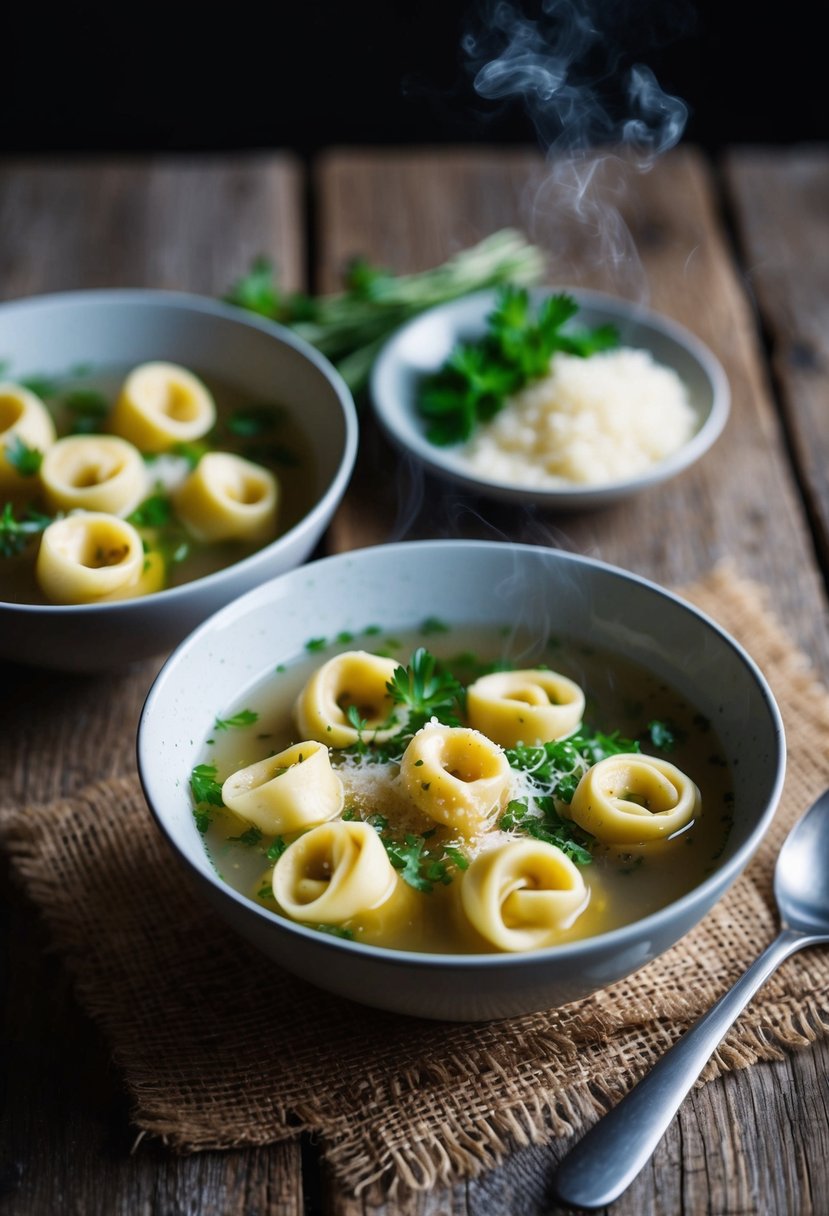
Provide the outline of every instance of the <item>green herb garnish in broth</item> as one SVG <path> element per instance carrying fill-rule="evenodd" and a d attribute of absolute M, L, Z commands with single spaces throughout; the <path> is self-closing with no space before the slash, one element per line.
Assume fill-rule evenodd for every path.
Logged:
<path fill-rule="evenodd" d="M 203 381 L 218 411 L 215 424 L 205 437 L 189 443 L 174 442 L 163 452 L 140 451 L 150 473 L 152 488 L 126 518 L 139 532 L 147 554 L 157 554 L 161 560 L 153 565 L 148 556 L 144 569 L 154 571 L 139 593 L 150 594 L 209 575 L 249 557 L 272 537 L 208 540 L 177 514 L 175 491 L 206 454 L 216 451 L 247 459 L 276 477 L 279 491 L 273 538 L 295 526 L 310 509 L 315 481 L 311 440 L 288 409 L 274 404 L 251 402 L 248 395 L 210 378 Z M 62 376 L 20 375 L 14 380 L 42 398 L 54 423 L 58 438 L 111 435 L 110 416 L 129 370 L 102 366 L 94 369 L 76 367 Z M 28 546 L 22 538 L 37 535 L 44 528 L 28 526 L 46 517 L 61 518 L 52 508 L 39 475 L 42 453 L 16 437 L 5 445 L 10 464 L 31 483 L 26 515 L 17 499 L 5 521 L 0 558 L 22 556 L 24 560 L 0 565 L 0 600 L 38 604 L 50 602 L 38 576 L 34 559 L 37 545 Z M 259 431 L 268 419 L 267 434 Z M 94 460 L 89 473 L 94 479 Z"/>
<path fill-rule="evenodd" d="M 731 774 L 727 766 L 709 761 L 716 753 L 716 732 L 673 690 L 628 660 L 560 638 L 554 667 L 584 687 L 587 707 L 584 721 L 570 736 L 539 745 L 504 748 L 511 775 L 508 796 L 477 838 L 427 816 L 400 782 L 400 762 L 416 731 L 430 724 L 467 727 L 465 685 L 492 670 L 548 669 L 525 656 L 543 651 L 543 638 L 534 646 L 516 627 L 459 631 L 457 626 L 432 631 L 425 620 L 418 629 L 398 637 L 409 659 L 396 665 L 386 687 L 395 707 L 385 724 L 394 733 L 378 742 L 378 728 L 368 730 L 358 701 L 341 707 L 358 736 L 357 743 L 328 749 L 331 766 L 343 784 L 343 808 L 332 822 L 365 823 L 376 832 L 398 881 L 402 912 L 386 920 L 382 908 L 352 917 L 343 925 L 358 941 L 408 949 L 464 953 L 487 948 L 464 928 L 459 902 L 463 881 L 482 851 L 509 843 L 553 846 L 574 863 L 591 893 L 589 903 L 570 928 L 561 930 L 560 940 L 569 941 L 625 924 L 680 896 L 701 880 L 726 843 L 731 825 Z M 593 836 L 569 817 L 572 799 L 581 778 L 593 764 L 619 754 L 658 755 L 651 731 L 655 722 L 666 728 L 674 742 L 670 760 L 701 785 L 703 813 L 688 829 L 647 846 L 607 844 Z M 317 641 L 323 658 L 313 646 L 245 696 L 259 723 L 256 732 L 216 732 L 215 769 L 205 775 L 215 780 L 263 759 L 267 748 L 257 736 L 266 732 L 271 755 L 299 742 L 291 711 L 307 681 L 332 652 L 347 650 L 367 632 L 356 627 Z M 274 866 L 305 830 L 261 837 L 234 814 L 217 808 L 204 834 L 207 852 L 236 889 L 282 915 L 261 868 L 263 855 Z M 434 785 L 434 772 L 420 779 L 426 790 Z M 428 769 L 412 765 L 413 781 Z M 657 741 L 664 744 L 668 736 L 656 730 Z M 206 798 L 211 785 L 198 791 Z"/>
<path fill-rule="evenodd" d="M 213 729 L 217 731 L 223 731 L 234 728 L 246 727 L 255 724 L 259 719 L 259 714 L 255 711 L 248 709 L 244 709 L 227 718 L 216 718 Z"/>
<path fill-rule="evenodd" d="M 19 435 L 15 434 L 5 445 L 4 451 L 6 459 L 16 470 L 21 476 L 29 478 L 34 476 L 39 472 L 43 459 L 43 452 L 36 448 L 28 446 Z"/>
<path fill-rule="evenodd" d="M 7 558 L 16 557 L 23 553 L 27 548 L 53 520 L 52 516 L 39 513 L 32 508 L 24 509 L 16 518 L 14 505 L 7 501 L 0 512 L 0 556 Z"/>

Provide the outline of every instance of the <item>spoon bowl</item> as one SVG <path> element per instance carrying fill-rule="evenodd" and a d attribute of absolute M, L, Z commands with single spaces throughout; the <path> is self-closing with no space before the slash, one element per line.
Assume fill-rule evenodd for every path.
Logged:
<path fill-rule="evenodd" d="M 782 926 L 807 935 L 829 935 L 829 864 L 825 863 L 829 856 L 829 789 L 815 801 L 809 811 L 797 823 L 785 841 L 778 858 L 775 871 L 774 892 Z"/>
<path fill-rule="evenodd" d="M 773 883 L 781 928 L 777 937 L 724 996 L 685 1033 L 618 1105 L 600 1119 L 560 1163 L 553 1184 L 556 1200 L 565 1205 L 593 1210 L 614 1202 L 641 1172 L 715 1048 L 758 989 L 785 959 L 802 948 L 829 943 L 829 789 L 824 791 L 791 830 L 778 856 Z"/>

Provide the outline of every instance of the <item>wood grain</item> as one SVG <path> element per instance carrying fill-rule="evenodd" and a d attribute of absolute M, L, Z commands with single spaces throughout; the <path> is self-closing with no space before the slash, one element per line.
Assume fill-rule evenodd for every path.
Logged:
<path fill-rule="evenodd" d="M 829 567 L 829 416 L 825 405 L 829 394 L 829 151 L 824 147 L 777 150 L 734 150 L 725 157 L 725 173 L 738 235 L 744 254 L 747 284 L 752 292 L 769 347 L 770 365 L 815 533 L 815 539 L 824 568 Z"/>

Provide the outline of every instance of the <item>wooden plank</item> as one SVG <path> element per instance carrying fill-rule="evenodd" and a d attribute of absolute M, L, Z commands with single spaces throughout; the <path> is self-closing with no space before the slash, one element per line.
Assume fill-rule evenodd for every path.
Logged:
<path fill-rule="evenodd" d="M 829 673 L 829 641 L 821 625 L 822 590 L 811 560 L 810 536 L 792 475 L 782 452 L 781 431 L 764 366 L 754 318 L 720 219 L 708 165 L 695 149 L 679 149 L 642 175 L 609 158 L 590 178 L 578 215 L 572 212 L 573 185 L 534 153 L 443 150 L 416 153 L 337 150 L 322 158 L 316 176 L 320 214 L 319 276 L 331 290 L 347 257 L 360 252 L 398 271 L 426 268 L 503 225 L 519 226 L 550 253 L 549 284 L 601 288 L 648 304 L 680 322 L 708 344 L 724 365 L 732 392 L 732 413 L 723 436 L 702 461 L 670 482 L 608 509 L 567 514 L 512 508 L 467 495 L 396 461 L 369 414 L 363 418 L 362 452 L 349 494 L 332 531 L 334 548 L 347 548 L 406 537 L 453 535 L 503 537 L 566 548 L 593 555 L 672 586 L 691 581 L 725 556 L 770 588 L 771 603 L 803 648 Z"/>
<path fill-rule="evenodd" d="M 825 406 L 829 392 L 829 148 L 800 146 L 783 150 L 738 149 L 728 153 L 723 164 L 749 282 L 755 298 L 770 349 L 771 363 L 802 485 L 813 518 L 817 548 L 824 571 L 829 571 L 829 417 Z"/>
<path fill-rule="evenodd" d="M 4 1212 L 12 1216 L 50 1216 L 57 1212 L 105 1212 L 120 1216 L 159 1212 L 242 1213 L 257 1211 L 297 1216 L 303 1212 L 299 1146 L 286 1144 L 269 1151 L 177 1156 L 144 1141 L 134 1149 L 126 1099 L 106 1045 L 77 1006 L 59 961 L 49 954 L 37 917 L 14 893 L 3 924 L 3 972 L 8 978 L 3 1031 L 8 1050 L 0 1107 L 0 1191 Z M 304 226 L 301 171 L 289 156 L 239 156 L 0 163 L 0 292 L 7 298 L 60 290 L 110 286 L 147 286 L 221 295 L 257 254 L 269 254 L 279 266 L 286 286 L 301 286 L 304 269 Z M 65 676 L 0 664 L 0 800 L 37 802 L 72 793 L 93 779 L 132 770 L 138 713 L 160 660 L 148 660 L 126 672 L 89 677 Z M 55 764 L 37 767 L 31 742 L 36 736 L 41 757 L 45 738 Z"/>

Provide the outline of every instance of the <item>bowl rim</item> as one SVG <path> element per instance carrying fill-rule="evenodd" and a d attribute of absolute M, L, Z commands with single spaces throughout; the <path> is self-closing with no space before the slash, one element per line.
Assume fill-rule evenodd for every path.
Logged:
<path fill-rule="evenodd" d="M 585 508 L 623 498 L 665 481 L 688 468 L 714 444 L 724 429 L 731 411 L 730 385 L 723 364 L 701 339 L 676 320 L 635 301 L 598 290 L 565 285 L 530 288 L 530 297 L 536 303 L 554 294 L 570 294 L 582 308 L 595 308 L 630 322 L 643 324 L 681 346 L 697 362 L 711 385 L 712 406 L 690 439 L 674 452 L 637 476 L 606 483 L 524 487 L 518 484 L 484 476 L 472 468 L 467 469 L 452 456 L 453 447 L 444 448 L 428 442 L 414 414 L 412 401 L 394 394 L 392 385 L 386 383 L 401 360 L 397 350 L 412 330 L 436 316 L 475 311 L 496 298 L 497 288 L 487 288 L 455 298 L 423 311 L 400 326 L 383 345 L 373 365 L 369 380 L 369 396 L 374 414 L 386 435 L 399 449 L 422 462 L 428 470 L 480 495 L 521 503 L 534 503 L 545 508 Z"/>
<path fill-rule="evenodd" d="M 747 668 L 763 698 L 773 724 L 776 749 L 775 780 L 764 811 L 735 853 L 692 889 L 651 914 L 614 929 L 570 942 L 528 951 L 461 954 L 400 950 L 325 935 L 254 903 L 213 872 L 201 870 L 175 842 L 150 794 L 152 755 L 144 755 L 143 744 L 146 722 L 174 673 L 181 654 L 200 644 L 201 638 L 230 618 L 241 619 L 248 604 L 270 597 L 275 586 L 305 573 L 358 563 L 362 554 L 411 552 L 412 548 L 454 550 L 460 560 L 462 552 L 482 552 L 504 547 L 501 541 L 434 539 L 374 545 L 323 557 L 270 579 L 206 618 L 171 652 L 150 686 L 140 714 L 136 736 L 136 756 L 139 780 L 148 809 L 172 851 L 198 881 L 206 882 L 246 913 L 276 929 L 335 952 L 355 953 L 362 958 L 404 967 L 473 970 L 552 964 L 602 953 L 610 949 L 624 950 L 672 917 L 681 919 L 701 906 L 704 914 L 733 884 L 759 846 L 777 810 L 785 776 L 787 755 L 784 722 L 768 681 L 744 647 L 707 614 L 678 594 L 650 579 L 600 559 L 530 544 L 509 545 L 510 553 L 518 555 L 523 551 L 552 554 L 556 560 L 591 567 L 623 581 L 631 581 L 669 601 L 716 634 Z"/>
<path fill-rule="evenodd" d="M 138 304 L 202 314 L 234 322 L 279 340 L 312 363 L 332 387 L 340 407 L 344 426 L 344 439 L 335 474 L 322 495 L 295 524 L 266 545 L 230 565 L 180 584 L 154 592 L 151 596 L 84 604 L 34 604 L 0 599 L 0 608 L 5 613 L 19 612 L 39 616 L 71 616 L 81 611 L 86 615 L 131 613 L 151 604 L 174 604 L 205 588 L 219 588 L 265 561 L 275 546 L 287 546 L 297 534 L 315 526 L 334 509 L 344 494 L 355 467 L 359 440 L 359 422 L 354 398 L 344 379 L 331 361 L 307 341 L 286 327 L 234 304 L 193 292 L 153 288 L 91 288 L 38 294 L 0 302 L 0 325 L 5 314 L 11 311 L 35 311 L 53 305 L 105 305 Z"/>

